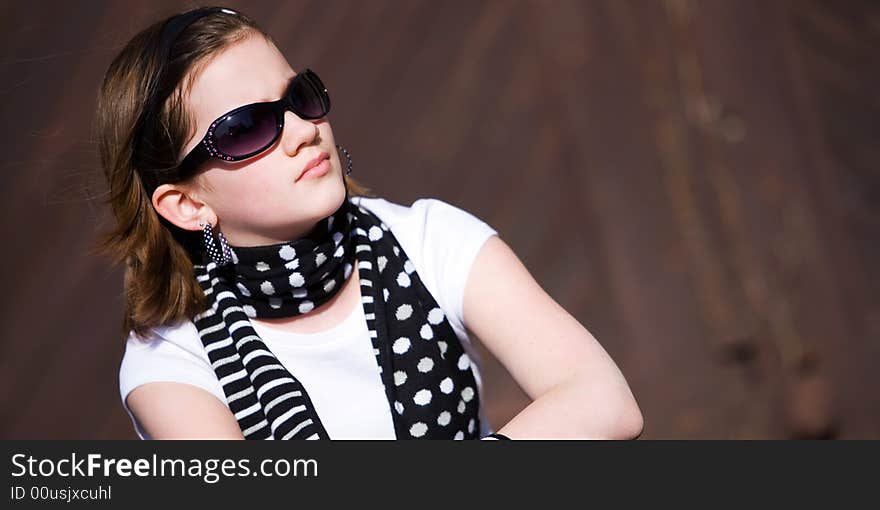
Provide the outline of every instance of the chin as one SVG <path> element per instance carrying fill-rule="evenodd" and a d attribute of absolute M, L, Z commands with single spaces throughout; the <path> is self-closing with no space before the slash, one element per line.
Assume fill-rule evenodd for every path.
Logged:
<path fill-rule="evenodd" d="M 312 201 L 316 208 L 320 208 L 323 217 L 329 216 L 341 206 L 345 197 L 345 185 L 341 178 L 332 178 L 329 174 L 327 179 L 320 187 L 316 188 L 314 192 L 310 193 Z"/>

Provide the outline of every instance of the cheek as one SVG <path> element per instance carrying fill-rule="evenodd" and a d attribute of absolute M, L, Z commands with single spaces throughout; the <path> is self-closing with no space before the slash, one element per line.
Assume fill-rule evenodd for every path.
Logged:
<path fill-rule="evenodd" d="M 256 213 L 265 214 L 266 210 L 276 207 L 280 204 L 288 202 L 293 184 L 286 179 L 282 172 L 269 172 L 257 167 L 247 167 L 232 172 L 228 172 L 215 180 L 213 184 L 215 191 L 212 195 L 219 208 L 225 211 L 227 215 L 244 216 L 251 216 Z"/>
<path fill-rule="evenodd" d="M 252 209 L 257 209 L 265 205 L 272 200 L 272 196 L 277 193 L 279 187 L 277 182 L 273 182 L 255 168 L 248 168 L 234 171 L 224 171 L 216 176 L 211 182 L 213 190 L 211 197 L 217 209 L 229 215 L 241 215 Z"/>

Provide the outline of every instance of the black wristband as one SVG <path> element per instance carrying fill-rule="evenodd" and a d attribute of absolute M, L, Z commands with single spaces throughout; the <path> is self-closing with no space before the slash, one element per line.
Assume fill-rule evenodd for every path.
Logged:
<path fill-rule="evenodd" d="M 492 438 L 500 440 L 510 440 L 512 439 L 500 433 L 496 432 L 483 437 L 482 439 Z"/>

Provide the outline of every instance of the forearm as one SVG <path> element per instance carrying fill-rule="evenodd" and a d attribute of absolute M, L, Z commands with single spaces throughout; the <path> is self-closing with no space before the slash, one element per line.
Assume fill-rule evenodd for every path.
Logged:
<path fill-rule="evenodd" d="M 513 439 L 633 439 L 641 434 L 643 424 L 642 415 L 628 386 L 619 382 L 601 384 L 594 380 L 576 379 L 556 386 L 533 401 L 505 425 L 496 431 Z"/>

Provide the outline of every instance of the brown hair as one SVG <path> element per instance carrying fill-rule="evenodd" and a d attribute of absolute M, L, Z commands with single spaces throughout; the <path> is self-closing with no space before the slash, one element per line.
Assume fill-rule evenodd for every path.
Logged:
<path fill-rule="evenodd" d="M 115 264 L 125 263 L 123 335 L 133 332 L 143 339 L 152 327 L 179 322 L 204 310 L 207 305 L 206 299 L 194 275 L 193 264 L 203 249 L 200 243 L 201 233 L 181 229 L 158 214 L 132 160 L 132 147 L 136 123 L 146 103 L 150 82 L 164 64 L 172 67 L 172 76 L 180 77 L 172 93 L 157 112 L 155 135 L 145 142 L 156 155 L 162 156 L 174 166 L 195 124 L 193 114 L 185 108 L 184 98 L 195 77 L 213 57 L 229 46 L 250 36 L 261 35 L 274 44 L 273 39 L 250 18 L 239 13 L 208 15 L 192 23 L 177 39 L 167 64 L 156 55 L 157 40 L 168 18 L 155 23 L 135 35 L 113 60 L 107 71 L 98 95 L 94 130 L 98 140 L 100 160 L 108 189 L 104 201 L 112 210 L 115 225 L 98 240 L 97 251 L 110 256 Z M 373 196 L 368 188 L 345 176 L 350 196 Z"/>

